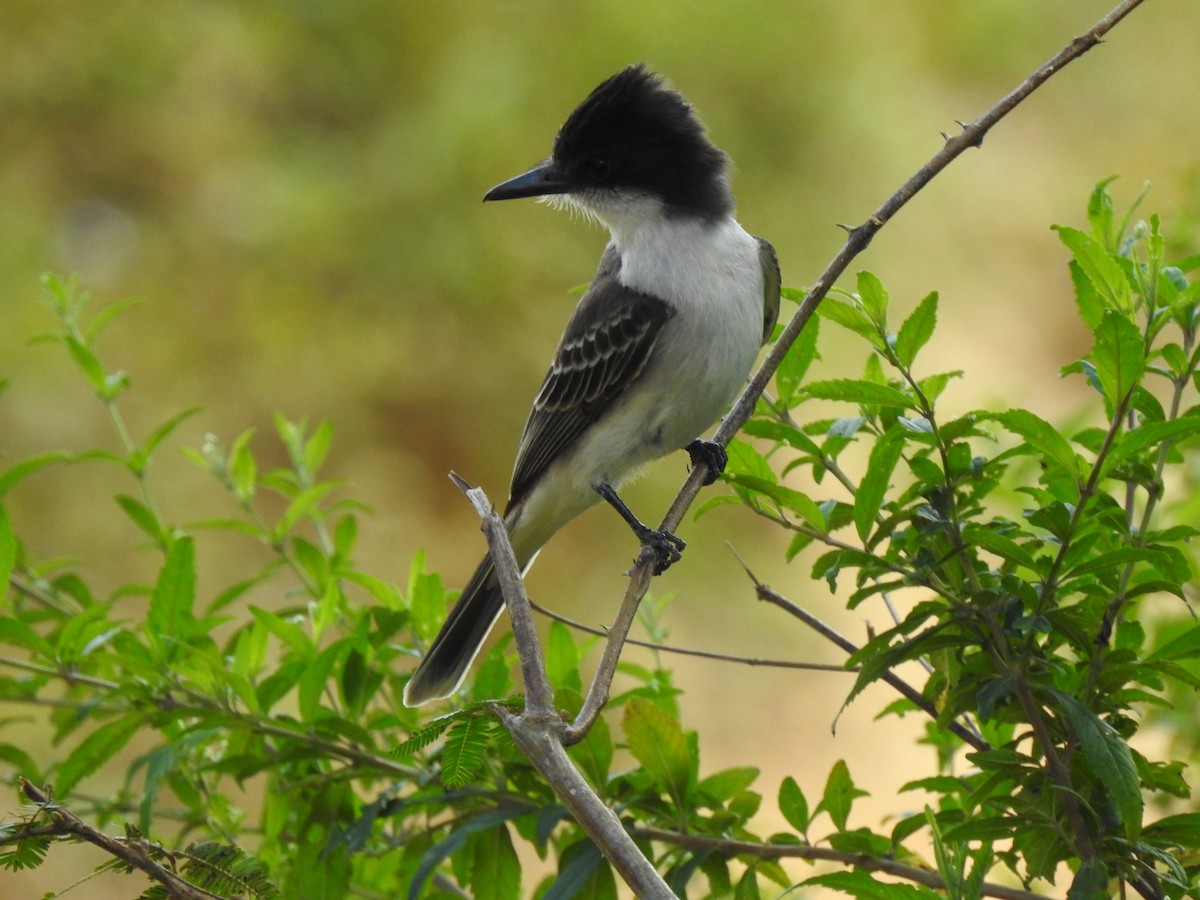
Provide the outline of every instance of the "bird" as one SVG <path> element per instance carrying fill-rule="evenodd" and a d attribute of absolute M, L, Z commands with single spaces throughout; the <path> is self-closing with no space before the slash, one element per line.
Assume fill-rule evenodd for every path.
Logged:
<path fill-rule="evenodd" d="M 698 437 L 717 421 L 745 384 L 762 345 L 770 338 L 778 316 L 781 284 L 776 252 L 768 242 L 750 234 L 736 221 L 726 155 L 711 142 L 692 105 L 644 64 L 633 64 L 604 80 L 569 116 L 556 135 L 549 159 L 487 191 L 484 202 L 534 197 L 600 222 L 610 233 L 597 270 L 566 326 L 519 442 L 504 523 L 522 573 L 555 531 L 602 499 L 622 516 L 639 540 L 654 547 L 656 575 L 678 560 L 686 542 L 671 533 L 644 525 L 617 495 L 619 485 L 649 462 L 681 449 L 706 467 L 705 485 L 717 480 L 728 459 L 723 445 Z M 505 604 L 489 555 L 479 565 L 402 692 L 404 705 L 414 707 L 455 693 Z"/>

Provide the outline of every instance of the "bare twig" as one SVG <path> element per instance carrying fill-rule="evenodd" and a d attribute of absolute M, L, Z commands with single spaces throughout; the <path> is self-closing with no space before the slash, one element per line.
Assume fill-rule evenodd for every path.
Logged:
<path fill-rule="evenodd" d="M 885 857 L 877 857 L 803 844 L 766 844 L 671 831 L 657 828 L 641 827 L 633 830 L 634 836 L 696 851 L 713 852 L 725 856 L 746 855 L 765 860 L 789 858 L 840 863 L 846 866 L 884 873 L 938 890 L 945 890 L 947 885 L 940 875 L 933 871 L 904 864 Z M 980 895 L 1007 900 L 1047 900 L 1044 895 L 987 882 L 980 886 Z"/>
<path fill-rule="evenodd" d="M 854 673 L 856 669 L 834 664 L 805 662 L 749 657 L 691 648 L 682 647 L 627 637 L 625 644 L 646 648 L 658 652 L 689 656 L 755 667 L 765 667 L 848 673 Z M 533 610 L 553 620 L 585 633 L 605 638 L 609 632 L 602 628 L 588 625 L 551 610 L 531 601 L 530 605 Z"/>
<path fill-rule="evenodd" d="M 498 703 L 492 705 L 493 712 L 563 804 L 638 897 L 656 900 L 673 900 L 674 896 L 649 859 L 641 852 L 614 812 L 602 801 L 568 757 L 565 748 L 574 738 L 553 706 L 553 698 L 531 610 L 503 520 L 492 507 L 485 493 L 452 474 L 453 479 L 480 515 L 513 628 L 526 689 L 524 711 L 515 715 Z"/>
<path fill-rule="evenodd" d="M 988 132 L 1002 119 L 1058 71 L 1097 45 L 1106 34 L 1145 0 L 1124 0 L 1085 33 L 1073 40 L 973 123 L 965 125 L 960 133 L 947 139 L 939 151 L 859 226 L 848 229 L 846 241 L 818 278 L 768 354 L 712 437 L 723 446 L 738 432 L 750 417 L 758 400 L 794 342 L 828 292 L 853 259 L 865 250 L 877 232 L 938 174 L 967 149 L 980 146 Z M 692 469 L 660 525 L 662 530 L 675 532 L 708 474 L 706 465 L 699 461 Z M 644 547 L 635 565 L 618 620 L 631 620 L 648 587 L 655 557 Z M 614 627 L 609 643 L 624 639 L 625 634 Z M 635 612 L 625 610 L 631 604 Z"/>
<path fill-rule="evenodd" d="M 193 884 L 154 858 L 155 847 L 146 841 L 115 838 L 92 827 L 66 809 L 53 803 L 46 793 L 25 779 L 20 777 L 20 789 L 27 799 L 40 807 L 50 820 L 51 825 L 38 829 L 38 833 L 75 837 L 99 847 L 110 855 L 141 871 L 167 888 L 173 897 L 182 900 L 221 900 L 220 896 Z"/>
<path fill-rule="evenodd" d="M 482 488 L 473 488 L 453 471 L 450 477 L 472 504 L 482 521 L 494 567 L 499 580 L 517 644 L 526 694 L 526 714 L 554 715 L 553 689 L 550 685 L 528 598 L 521 578 L 520 571 L 503 520 L 495 511 Z"/>

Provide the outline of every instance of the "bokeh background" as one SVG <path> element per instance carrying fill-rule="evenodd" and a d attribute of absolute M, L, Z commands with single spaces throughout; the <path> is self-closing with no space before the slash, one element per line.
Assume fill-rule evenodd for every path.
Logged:
<path fill-rule="evenodd" d="M 776 244 L 787 285 L 803 287 L 815 278 L 844 236 L 936 150 L 957 119 L 971 121 L 1109 8 L 1112 0 L 1013 3 L 1009 0 L 763 3 L 529 2 L 94 2 L 7 0 L 0 5 L 0 374 L 12 382 L 0 401 L 0 449 L 6 461 L 46 449 L 116 446 L 106 416 L 60 351 L 27 340 L 54 323 L 38 301 L 41 272 L 78 273 L 101 304 L 133 296 L 145 301 L 117 320 L 100 343 L 104 362 L 133 380 L 122 409 L 139 434 L 183 408 L 203 406 L 157 463 L 153 484 L 169 517 L 182 520 L 232 513 L 231 502 L 175 448 L 258 428 L 255 449 L 268 461 L 282 458 L 270 435 L 272 414 L 334 422 L 337 437 L 326 470 L 376 510 L 362 528 L 360 562 L 369 572 L 401 582 L 419 549 L 452 586 L 466 577 L 484 549 L 474 514 L 445 476 L 451 468 L 503 501 L 516 440 L 573 299 L 568 289 L 589 279 L 606 237 L 598 228 L 530 202 L 482 205 L 484 190 L 544 157 L 563 118 L 603 77 L 639 59 L 665 74 L 697 106 L 715 141 L 733 157 L 741 222 Z M 1084 389 L 1057 370 L 1088 348 L 1051 223 L 1080 225 L 1090 186 L 1112 174 L 1121 204 L 1154 182 L 1145 210 L 1161 212 L 1169 233 L 1193 234 L 1200 204 L 1199 5 L 1189 0 L 1150 0 L 1090 53 L 1054 79 L 905 209 L 855 264 L 881 275 L 901 315 L 933 288 L 942 293 L 939 330 L 923 361 L 928 370 L 966 369 L 945 397 L 951 411 L 1002 401 L 1058 417 L 1080 407 Z M 867 693 L 830 729 L 850 683 L 846 677 L 682 660 L 676 663 L 687 725 L 702 730 L 702 770 L 757 763 L 768 793 L 790 772 L 813 797 L 835 759 L 846 758 L 856 781 L 875 796 L 856 814 L 865 825 L 917 798 L 896 798 L 917 722 L 872 719 L 889 695 Z M 690 551 L 654 590 L 677 598 L 662 616 L 673 643 L 759 657 L 840 663 L 837 651 L 755 600 L 726 540 L 762 578 L 857 640 L 886 618 L 878 608 L 846 613 L 802 561 L 783 563 L 784 538 L 730 507 L 682 528 Z M 99 589 L 153 576 L 157 561 L 118 520 L 110 496 L 130 487 L 116 471 L 79 467 L 44 472 L 11 497 L 10 511 L 33 557 L 76 557 Z M 550 544 L 529 579 L 535 599 L 598 625 L 612 616 L 634 548 L 626 529 L 608 510 L 593 510 Z M 658 464 L 626 498 L 647 519 L 656 521 L 686 474 L 683 454 Z M 254 565 L 258 548 L 217 540 L 202 547 L 202 590 L 213 592 Z M 64 887 L 100 860 L 83 848 L 35 877 L 0 875 L 13 898 Z M 822 375 L 857 371 L 864 350 L 828 333 Z M 131 882 L 116 880 L 109 897 L 131 896 Z"/>

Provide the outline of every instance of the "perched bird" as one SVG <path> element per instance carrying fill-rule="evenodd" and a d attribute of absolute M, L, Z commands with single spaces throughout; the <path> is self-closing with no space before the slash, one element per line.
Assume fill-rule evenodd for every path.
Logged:
<path fill-rule="evenodd" d="M 697 437 L 715 422 L 743 386 L 761 345 L 770 335 L 778 315 L 781 282 L 775 251 L 766 241 L 749 235 L 734 218 L 734 201 L 726 178 L 727 158 L 709 139 L 690 105 L 643 66 L 635 64 L 604 81 L 572 113 L 558 133 L 548 161 L 488 191 L 485 201 L 541 196 L 600 221 L 611 233 L 598 270 L 568 323 L 521 437 L 504 520 L 519 564 L 525 570 L 543 544 L 566 523 L 603 498 L 619 512 L 640 540 L 657 551 L 656 574 L 678 559 L 685 543 L 673 534 L 643 525 L 617 495 L 617 486 L 643 464 L 681 448 L 708 468 L 708 483 L 716 479 L 726 463 L 724 447 Z M 490 556 L 481 562 L 405 689 L 403 701 L 412 707 L 455 692 L 504 605 Z"/>

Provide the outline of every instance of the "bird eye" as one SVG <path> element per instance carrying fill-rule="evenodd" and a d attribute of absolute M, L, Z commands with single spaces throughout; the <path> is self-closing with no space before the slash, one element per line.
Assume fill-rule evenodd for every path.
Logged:
<path fill-rule="evenodd" d="M 585 163 L 586 172 L 590 179 L 597 180 L 602 180 L 608 176 L 611 170 L 611 166 L 607 160 L 599 158 L 590 158 Z"/>

